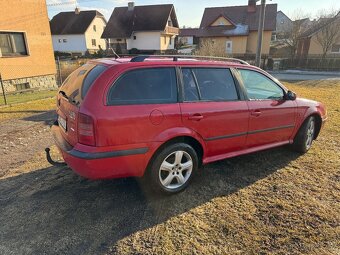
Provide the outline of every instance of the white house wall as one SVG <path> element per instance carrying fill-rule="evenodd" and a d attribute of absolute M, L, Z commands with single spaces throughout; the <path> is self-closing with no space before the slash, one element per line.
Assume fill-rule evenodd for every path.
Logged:
<path fill-rule="evenodd" d="M 70 52 L 79 53 L 79 52 L 84 53 L 87 51 L 86 44 L 85 35 L 52 35 L 52 37 L 53 47 L 54 51 L 66 52 Z M 66 40 L 66 42 L 63 41 Z"/>
<path fill-rule="evenodd" d="M 88 50 L 93 51 L 97 51 L 100 49 L 99 46 L 104 50 L 106 49 L 106 43 L 105 39 L 102 39 L 101 36 L 106 25 L 106 24 L 102 18 L 100 18 L 96 17 L 92 22 L 85 33 L 86 42 L 86 46 Z M 96 46 L 93 46 L 92 43 L 92 39 L 95 39 L 96 41 Z M 93 29 L 94 24 L 96 27 L 96 31 L 94 31 L 94 27 Z"/>
<path fill-rule="evenodd" d="M 134 48 L 138 49 L 139 50 L 161 50 L 161 45 L 160 41 L 161 33 L 159 32 L 136 32 L 131 36 L 132 37 L 127 39 L 127 49 L 130 50 Z M 136 40 L 133 39 L 134 36 L 136 36 Z"/>

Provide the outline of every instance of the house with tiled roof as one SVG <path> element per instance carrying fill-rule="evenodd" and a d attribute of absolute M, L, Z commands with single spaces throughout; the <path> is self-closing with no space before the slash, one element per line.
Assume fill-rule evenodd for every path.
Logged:
<path fill-rule="evenodd" d="M 257 45 L 258 33 L 258 28 L 260 12 L 260 6 L 256 4 L 256 0 L 249 0 L 248 5 L 242 6 L 214 7 L 205 9 L 197 35 L 200 39 L 200 43 L 209 42 L 216 44 L 225 48 L 225 52 L 230 55 L 247 54 L 255 54 Z M 268 4 L 266 7 L 266 12 L 264 24 L 263 42 L 262 49 L 262 54 L 269 54 L 270 43 L 272 35 L 276 28 L 276 24 L 277 4 Z"/>
<path fill-rule="evenodd" d="M 325 18 L 321 18 L 317 21 L 308 29 L 303 32 L 299 39 L 297 51 L 297 55 L 300 57 L 306 57 L 312 55 L 333 55 L 340 56 L 340 11 L 333 17 Z"/>
<path fill-rule="evenodd" d="M 104 17 L 100 12 L 93 10 L 82 11 L 76 7 L 75 11 L 67 12 L 61 12 L 54 16 L 50 22 L 51 33 L 54 51 L 65 52 L 83 55 L 87 52 L 94 53 L 100 50 L 106 50 L 106 42 L 101 36 L 107 23 Z"/>
<path fill-rule="evenodd" d="M 164 52 L 174 50 L 175 40 L 179 32 L 179 26 L 175 10 L 174 5 L 170 4 L 157 5 L 135 6 L 134 2 L 129 2 L 127 7 L 116 7 L 113 12 L 101 37 L 109 41 L 109 47 L 118 53 L 125 51 L 140 52 Z"/>

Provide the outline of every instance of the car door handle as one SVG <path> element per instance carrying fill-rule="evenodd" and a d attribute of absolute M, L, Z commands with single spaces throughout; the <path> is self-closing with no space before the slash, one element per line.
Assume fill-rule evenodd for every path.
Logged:
<path fill-rule="evenodd" d="M 199 121 L 199 120 L 203 119 L 203 115 L 199 113 L 194 113 L 196 114 L 189 115 L 188 119 L 191 120 Z"/>
<path fill-rule="evenodd" d="M 255 110 L 251 112 L 251 115 L 254 116 L 258 117 L 259 116 L 262 114 L 260 110 Z"/>

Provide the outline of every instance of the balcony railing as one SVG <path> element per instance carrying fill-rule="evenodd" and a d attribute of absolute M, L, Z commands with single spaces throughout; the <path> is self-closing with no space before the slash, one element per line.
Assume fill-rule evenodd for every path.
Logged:
<path fill-rule="evenodd" d="M 179 28 L 175 27 L 167 26 L 165 29 L 164 33 L 166 34 L 170 34 L 177 35 L 179 34 Z"/>

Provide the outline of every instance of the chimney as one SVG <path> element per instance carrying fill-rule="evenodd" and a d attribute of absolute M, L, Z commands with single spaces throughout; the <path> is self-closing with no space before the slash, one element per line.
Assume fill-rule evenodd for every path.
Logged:
<path fill-rule="evenodd" d="M 79 14 L 80 12 L 80 10 L 77 6 L 75 9 L 75 14 Z"/>
<path fill-rule="evenodd" d="M 247 8 L 248 13 L 255 13 L 256 11 L 256 0 L 248 0 L 248 10 Z"/>
<path fill-rule="evenodd" d="M 128 2 L 128 11 L 133 11 L 135 6 L 135 3 L 133 2 Z"/>

